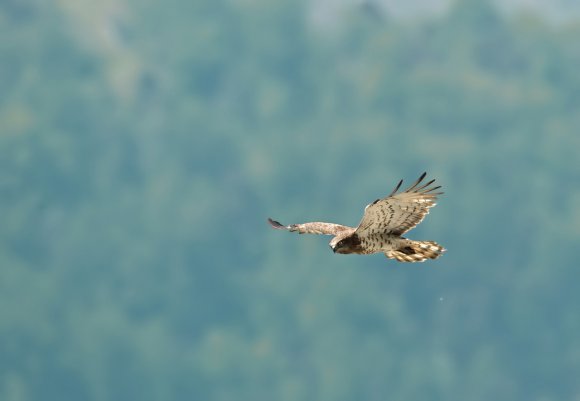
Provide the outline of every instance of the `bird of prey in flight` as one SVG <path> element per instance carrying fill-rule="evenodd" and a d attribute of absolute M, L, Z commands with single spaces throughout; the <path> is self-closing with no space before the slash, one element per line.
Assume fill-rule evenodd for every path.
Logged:
<path fill-rule="evenodd" d="M 430 208 L 436 205 L 437 196 L 444 192 L 436 192 L 441 186 L 432 187 L 434 180 L 422 184 L 427 173 L 423 173 L 416 182 L 404 191 L 397 193 L 403 181 L 402 179 L 395 188 L 388 196 L 377 200 L 366 206 L 362 220 L 356 228 L 333 223 L 319 222 L 311 222 L 300 224 L 293 224 L 286 226 L 270 218 L 267 222 L 274 228 L 292 232 L 330 235 L 334 236 L 329 244 L 333 252 L 341 254 L 371 254 L 381 252 L 388 258 L 403 262 L 422 262 L 428 259 L 436 259 L 446 250 L 434 241 L 418 241 L 405 238 L 403 235 L 420 223 L 429 212 Z"/>

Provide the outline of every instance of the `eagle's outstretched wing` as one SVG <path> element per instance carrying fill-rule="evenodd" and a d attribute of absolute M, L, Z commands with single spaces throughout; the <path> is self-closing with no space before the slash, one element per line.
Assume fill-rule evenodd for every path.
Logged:
<path fill-rule="evenodd" d="M 386 197 L 382 199 L 378 199 L 366 207 L 363 217 L 355 232 L 360 236 L 382 233 L 396 235 L 401 235 L 408 231 L 420 223 L 429 212 L 430 208 L 436 205 L 437 196 L 444 192 L 434 192 L 441 186 L 429 187 L 436 180 L 432 180 L 423 185 L 419 185 L 425 177 L 427 173 L 423 173 L 414 184 L 402 192 L 396 193 L 403 181 L 401 180 L 394 190 Z"/>
<path fill-rule="evenodd" d="M 286 226 L 283 225 L 277 221 L 268 218 L 269 224 L 274 228 L 287 230 L 293 232 L 298 232 L 299 234 L 303 234 L 307 233 L 312 234 L 336 235 L 347 230 L 354 231 L 354 228 L 332 223 L 318 222 L 312 222 L 300 224 L 294 224 Z"/>

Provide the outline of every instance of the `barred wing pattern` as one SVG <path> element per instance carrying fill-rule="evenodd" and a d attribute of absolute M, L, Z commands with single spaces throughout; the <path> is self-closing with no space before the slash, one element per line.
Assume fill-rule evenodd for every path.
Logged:
<path fill-rule="evenodd" d="M 332 223 L 320 222 L 312 222 L 300 224 L 294 224 L 286 226 L 268 217 L 268 222 L 273 228 L 285 230 L 292 232 L 297 232 L 300 234 L 306 234 L 304 233 L 312 234 L 333 235 L 335 236 L 341 233 L 348 231 L 354 232 L 354 228 L 337 224 Z"/>
<path fill-rule="evenodd" d="M 420 186 L 427 173 L 423 173 L 415 183 L 402 192 L 396 193 L 400 187 L 403 181 L 401 180 L 393 191 L 386 197 L 382 199 L 378 199 L 366 207 L 363 217 L 355 232 L 359 237 L 371 236 L 375 234 L 384 234 L 400 236 L 420 223 L 429 212 L 430 208 L 436 205 L 437 196 L 444 192 L 434 192 L 441 186 L 429 187 L 436 180 L 432 180 Z"/>

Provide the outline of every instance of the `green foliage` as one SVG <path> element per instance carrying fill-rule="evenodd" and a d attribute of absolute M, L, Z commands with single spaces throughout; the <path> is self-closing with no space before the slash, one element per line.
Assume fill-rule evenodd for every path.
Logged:
<path fill-rule="evenodd" d="M 580 233 L 580 167 L 577 162 L 580 95 L 578 25 L 549 27 L 531 17 L 506 18 L 485 2 L 459 1 L 444 15 L 419 22 L 372 17 L 373 8 L 348 8 L 341 17 L 324 24 L 313 22 L 309 2 L 127 1 L 119 2 L 3 2 L 0 7 L 0 212 L 0 399 L 5 400 L 495 400 L 551 400 L 580 398 L 577 244 Z M 331 255 L 326 238 L 291 236 L 269 230 L 264 219 L 270 215 L 287 223 L 322 219 L 356 226 L 366 203 L 389 192 L 400 177 L 411 181 L 425 169 L 444 186 L 445 194 L 433 214 L 409 237 L 436 240 L 450 250 L 436 262 L 407 266 L 388 261 L 383 256 L 353 257 Z"/>

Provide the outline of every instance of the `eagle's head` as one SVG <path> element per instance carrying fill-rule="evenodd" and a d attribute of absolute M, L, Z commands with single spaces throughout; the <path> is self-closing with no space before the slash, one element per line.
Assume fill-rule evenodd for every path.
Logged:
<path fill-rule="evenodd" d="M 361 243 L 360 238 L 355 234 L 344 237 L 338 235 L 331 240 L 329 244 L 334 253 L 344 254 L 357 253 L 361 250 Z"/>

